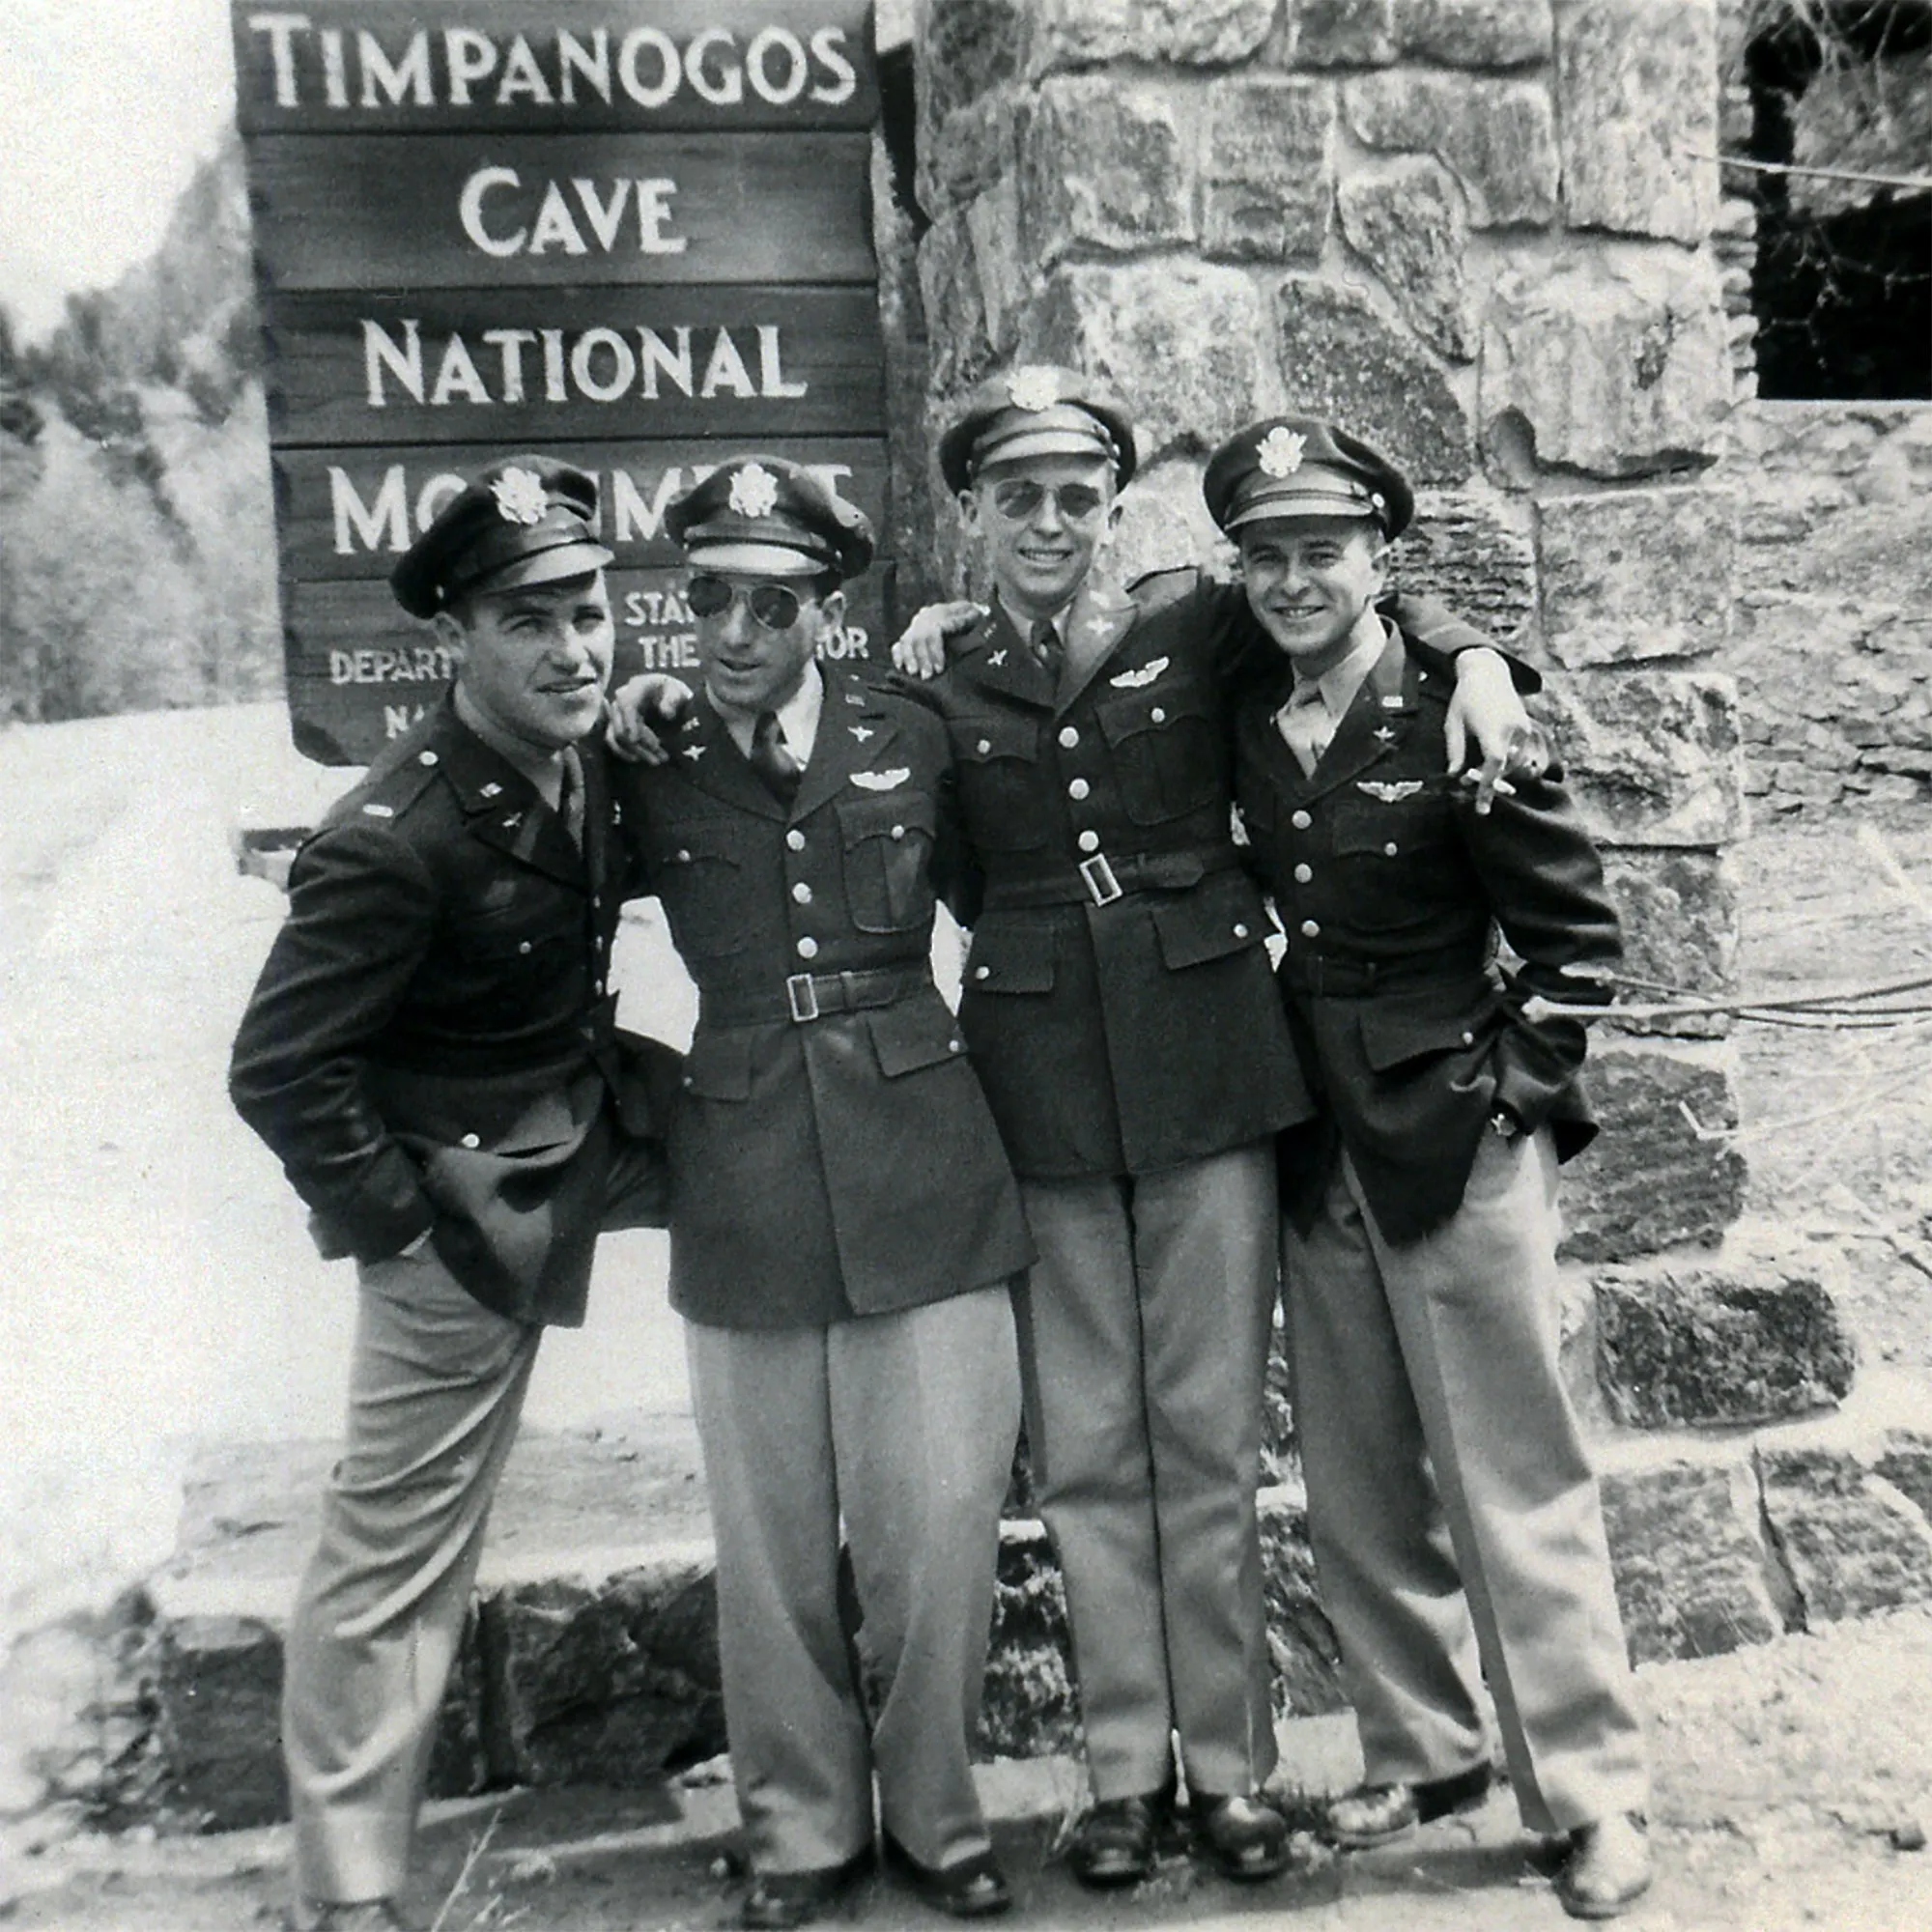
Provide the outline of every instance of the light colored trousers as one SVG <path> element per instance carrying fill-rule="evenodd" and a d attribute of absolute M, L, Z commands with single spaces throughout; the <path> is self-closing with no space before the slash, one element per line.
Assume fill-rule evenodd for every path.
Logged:
<path fill-rule="evenodd" d="M 346 1446 L 325 1492 L 321 1537 L 301 1583 L 286 1644 L 282 1731 L 294 1823 L 296 1889 L 317 1902 L 392 1897 L 403 1889 L 438 1714 L 466 1623 L 491 1502 L 514 1436 L 542 1330 L 486 1310 L 427 1249 L 414 1257 L 363 1265 L 352 1360 Z"/>
<path fill-rule="evenodd" d="M 736 1791 L 754 1866 L 762 1873 L 796 1872 L 842 1863 L 872 1843 L 877 1817 L 912 1857 L 934 1868 L 954 1863 L 990 1844 L 970 1765 L 992 1613 L 1000 1515 L 1018 1430 L 1019 1397 L 1010 1294 L 1004 1284 L 902 1311 L 804 1328 L 736 1330 L 687 1322 L 687 1349 L 718 1551 L 719 1634 L 726 1722 Z M 839 1607 L 841 1524 L 862 1614 L 854 1657 Z"/>
<path fill-rule="evenodd" d="M 1273 1148 L 1264 1141 L 1151 1175 L 1065 1181 L 1021 1180 L 1022 1197 L 1039 1258 L 1015 1298 L 1030 1456 L 1041 1508 L 1062 1566 L 1094 1795 L 1105 1800 L 1154 1791 L 1171 1778 L 1175 1735 L 1192 1792 L 1243 1795 L 1257 1790 L 1276 1763 L 1257 1505 L 1264 1376 L 1277 1281 L 1277 1201 Z"/>
<path fill-rule="evenodd" d="M 1446 1225 L 1413 1244 L 1394 1248 L 1378 1233 L 1345 1156 L 1309 1237 L 1284 1227 L 1283 1264 L 1293 1406 L 1322 1602 L 1338 1635 L 1370 1782 L 1411 1782 L 1454 1776 L 1486 1755 L 1480 1686 L 1487 1676 L 1522 1820 L 1530 1830 L 1554 1833 L 1646 1804 L 1647 1774 L 1595 1474 L 1560 1373 L 1555 1150 L 1547 1131 L 1509 1144 L 1486 1135 L 1462 1208 Z"/>

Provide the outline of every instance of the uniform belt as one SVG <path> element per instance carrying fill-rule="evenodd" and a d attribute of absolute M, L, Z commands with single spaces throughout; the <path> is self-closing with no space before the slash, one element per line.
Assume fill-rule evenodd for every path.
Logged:
<path fill-rule="evenodd" d="M 1131 853 L 1116 858 L 1099 851 L 1081 860 L 1071 869 L 1059 865 L 1037 874 L 1013 876 L 1004 869 L 987 880 L 983 902 L 985 911 L 1079 903 L 1104 906 L 1138 891 L 1186 889 L 1209 874 L 1237 869 L 1242 862 L 1232 848 L 1203 852 L 1193 847 L 1174 851 Z"/>
<path fill-rule="evenodd" d="M 933 986 L 928 966 L 923 965 L 875 969 L 819 975 L 804 974 L 789 976 L 780 988 L 727 993 L 701 992 L 699 1024 L 708 1027 L 729 1027 L 787 1020 L 801 1025 L 826 1015 L 885 1007 Z"/>
<path fill-rule="evenodd" d="M 1290 950 L 1279 968 L 1283 981 L 1296 992 L 1310 997 L 1363 998 L 1381 993 L 1413 991 L 1435 985 L 1466 985 L 1483 975 L 1486 961 L 1482 955 L 1434 954 L 1379 960 L 1333 958 Z"/>

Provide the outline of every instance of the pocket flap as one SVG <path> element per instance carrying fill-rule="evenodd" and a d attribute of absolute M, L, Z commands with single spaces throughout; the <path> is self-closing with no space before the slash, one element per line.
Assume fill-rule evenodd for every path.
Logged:
<path fill-rule="evenodd" d="M 1002 717 L 950 719 L 949 731 L 954 757 L 970 763 L 1001 758 L 1037 759 L 1038 748 L 1038 723 L 1032 719 Z"/>
<path fill-rule="evenodd" d="M 1445 1009 L 1438 999 L 1427 1004 L 1395 1000 L 1374 1000 L 1360 1009 L 1359 1023 L 1364 1056 L 1372 1070 L 1382 1071 L 1433 1054 L 1467 1052 L 1488 1044 L 1500 1009 L 1492 995 L 1486 995 L 1476 1003 L 1460 1002 Z"/>
<path fill-rule="evenodd" d="M 1151 907 L 1163 961 L 1170 970 L 1178 970 L 1264 945 L 1270 925 L 1255 888 L 1242 875 L 1227 874 L 1171 900 L 1155 901 Z"/>
<path fill-rule="evenodd" d="M 1098 701 L 1094 713 L 1109 746 L 1116 746 L 1146 731 L 1164 729 L 1184 719 L 1202 720 L 1206 715 L 1198 697 L 1183 686 L 1162 691 L 1155 689 L 1132 692 Z"/>
<path fill-rule="evenodd" d="M 1055 980 L 1054 936 L 1050 926 L 988 922 L 976 928 L 963 975 L 963 987 L 977 993 L 1043 993 L 1051 990 Z"/>
<path fill-rule="evenodd" d="M 1453 836 L 1453 820 L 1448 801 L 1437 781 L 1433 779 L 1407 797 L 1384 800 L 1372 796 L 1337 798 L 1332 812 L 1334 850 L 1339 857 L 1377 854 L 1393 857 L 1404 852 L 1443 843 Z"/>
<path fill-rule="evenodd" d="M 845 846 L 848 850 L 871 838 L 902 839 L 916 831 L 932 837 L 935 826 L 935 808 L 932 796 L 927 790 L 912 790 L 899 794 L 840 801 L 836 808 Z"/>
<path fill-rule="evenodd" d="M 866 1017 L 881 1070 L 889 1077 L 895 1077 L 962 1056 L 966 1048 L 953 1016 L 936 996 L 900 1002 L 893 1006 L 869 1010 Z"/>
<path fill-rule="evenodd" d="M 672 867 L 703 861 L 722 861 L 735 865 L 739 863 L 741 835 L 737 827 L 724 818 L 716 816 L 685 819 L 650 828 L 650 859 L 654 867 Z"/>
<path fill-rule="evenodd" d="M 749 1098 L 752 1084 L 753 1039 L 749 1030 L 697 1035 L 686 1055 L 684 1084 L 686 1089 L 701 1098 L 737 1101 Z"/>

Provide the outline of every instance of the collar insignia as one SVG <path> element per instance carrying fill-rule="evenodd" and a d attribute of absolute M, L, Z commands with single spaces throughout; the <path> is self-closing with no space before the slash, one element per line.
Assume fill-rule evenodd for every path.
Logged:
<path fill-rule="evenodd" d="M 845 695 L 846 702 L 850 705 L 863 708 L 867 701 L 864 696 L 855 692 L 847 692 Z"/>
<path fill-rule="evenodd" d="M 682 728 L 688 733 L 695 731 L 700 728 L 701 720 L 696 713 L 693 712 L 685 718 Z"/>
<path fill-rule="evenodd" d="M 1051 369 L 1036 366 L 1015 371 L 1008 384 L 1010 401 L 1014 407 L 1030 412 L 1037 412 L 1052 407 L 1058 399 L 1058 380 Z"/>
<path fill-rule="evenodd" d="M 364 814 L 374 817 L 390 818 L 394 816 L 394 809 L 384 804 L 372 802 L 364 804 L 361 809 Z"/>
<path fill-rule="evenodd" d="M 1109 681 L 1115 688 L 1129 689 L 1141 689 L 1154 682 L 1170 665 L 1171 658 L 1162 655 L 1137 669 L 1124 671 L 1112 676 Z"/>
<path fill-rule="evenodd" d="M 504 830 L 515 830 L 522 823 L 523 813 L 519 811 L 509 815 L 501 822 Z"/>
<path fill-rule="evenodd" d="M 1363 780 L 1357 781 L 1357 788 L 1384 804 L 1395 804 L 1420 794 L 1425 788 L 1423 781 L 1389 781 Z"/>
<path fill-rule="evenodd" d="M 683 748 L 682 754 L 695 763 L 703 755 L 707 748 L 701 745 L 693 745 Z"/>
<path fill-rule="evenodd" d="M 741 516 L 755 519 L 770 515 L 778 500 L 778 482 L 776 476 L 754 461 L 738 471 L 732 476 L 727 498 L 730 509 Z"/>
<path fill-rule="evenodd" d="M 912 776 L 909 768 L 900 767 L 882 772 L 856 772 L 851 775 L 851 782 L 867 791 L 881 792 L 896 789 Z"/>
<path fill-rule="evenodd" d="M 490 486 L 499 515 L 504 521 L 525 526 L 535 526 L 541 522 L 548 507 L 548 498 L 541 480 L 535 472 L 517 467 L 507 468 Z"/>
<path fill-rule="evenodd" d="M 484 784 L 480 789 L 480 796 L 485 799 L 493 799 L 500 794 L 502 788 L 500 784 L 495 781 L 491 781 Z"/>
<path fill-rule="evenodd" d="M 1380 701 L 1382 708 L 1396 710 L 1402 709 L 1404 700 L 1399 694 L 1390 693 L 1382 695 Z"/>
<path fill-rule="evenodd" d="M 1003 647 L 998 650 L 987 653 L 986 661 L 989 667 L 1003 667 L 1007 661 L 1008 653 L 1007 648 Z"/>
<path fill-rule="evenodd" d="M 1284 478 L 1294 473 L 1301 466 L 1306 438 L 1278 424 L 1257 445 L 1257 456 L 1262 472 L 1272 478 Z"/>
<path fill-rule="evenodd" d="M 873 727 L 862 725 L 852 725 L 849 729 L 855 740 L 863 744 L 875 734 Z"/>
<path fill-rule="evenodd" d="M 1394 743 L 1398 734 L 1390 727 L 1385 725 L 1377 729 L 1373 735 L 1379 742 L 1385 745 Z"/>

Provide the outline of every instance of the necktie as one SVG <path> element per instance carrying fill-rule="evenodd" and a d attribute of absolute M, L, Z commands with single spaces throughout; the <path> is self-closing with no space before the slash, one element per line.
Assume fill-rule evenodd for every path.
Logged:
<path fill-rule="evenodd" d="M 583 845 L 585 811 L 584 781 L 581 756 L 575 745 L 564 747 L 560 753 L 561 773 L 557 811 L 573 841 L 581 851 Z"/>
<path fill-rule="evenodd" d="M 1031 650 L 1048 676 L 1057 682 L 1064 653 L 1061 638 L 1051 619 L 1039 619 L 1033 626 L 1029 640 Z"/>
<path fill-rule="evenodd" d="M 776 712 L 766 711 L 758 715 L 754 724 L 749 762 L 761 781 L 781 805 L 789 806 L 797 793 L 803 769 L 787 745 Z"/>
<path fill-rule="evenodd" d="M 1328 713 L 1319 681 L 1297 682 L 1289 701 L 1276 713 L 1276 723 L 1285 743 L 1295 755 L 1305 776 L 1312 776 L 1332 735 Z"/>

